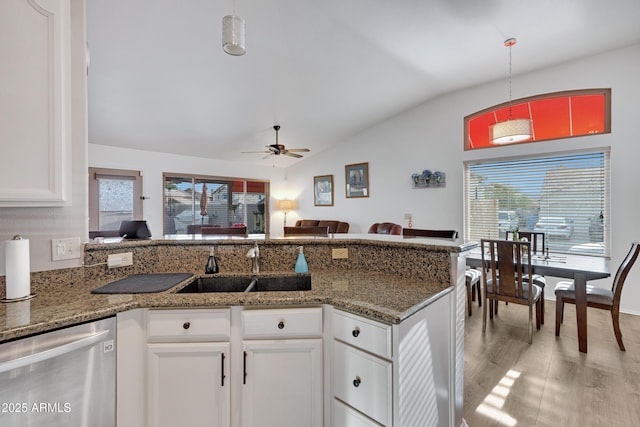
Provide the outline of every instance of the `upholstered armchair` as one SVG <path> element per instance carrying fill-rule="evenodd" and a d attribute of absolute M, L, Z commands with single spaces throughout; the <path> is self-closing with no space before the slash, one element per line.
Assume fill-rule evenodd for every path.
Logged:
<path fill-rule="evenodd" d="M 382 223 L 375 223 L 369 228 L 368 233 L 375 234 L 381 234 L 402 235 L 402 226 L 394 223 L 388 222 L 384 222 Z"/>

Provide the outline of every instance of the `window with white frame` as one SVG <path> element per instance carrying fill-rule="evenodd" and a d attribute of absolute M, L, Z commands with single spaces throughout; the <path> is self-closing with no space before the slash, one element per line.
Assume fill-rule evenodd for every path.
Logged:
<path fill-rule="evenodd" d="M 609 149 L 595 151 L 570 153 L 553 156 L 474 161 L 465 162 L 465 235 L 469 240 L 478 241 L 483 238 L 506 238 L 506 232 L 512 230 L 545 232 L 548 250 L 554 252 L 578 253 L 609 257 Z"/>
<path fill-rule="evenodd" d="M 140 171 L 99 168 L 89 168 L 89 221 L 90 237 L 104 236 L 102 237 L 117 236 L 121 222 L 127 220 L 143 220 L 142 175 Z"/>

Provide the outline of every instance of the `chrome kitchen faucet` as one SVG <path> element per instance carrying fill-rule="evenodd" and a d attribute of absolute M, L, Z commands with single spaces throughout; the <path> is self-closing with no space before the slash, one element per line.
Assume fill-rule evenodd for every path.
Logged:
<path fill-rule="evenodd" d="M 252 272 L 254 275 L 259 274 L 260 264 L 260 254 L 258 244 L 257 242 L 254 242 L 254 247 L 250 249 L 247 253 L 247 258 L 251 258 L 252 260 Z"/>

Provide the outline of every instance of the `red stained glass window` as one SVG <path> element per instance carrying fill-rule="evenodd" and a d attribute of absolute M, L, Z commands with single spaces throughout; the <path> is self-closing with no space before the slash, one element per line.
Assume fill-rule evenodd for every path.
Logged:
<path fill-rule="evenodd" d="M 490 126 L 509 119 L 510 114 L 513 119 L 527 118 L 532 120 L 532 137 L 528 140 L 518 143 L 523 143 L 565 138 L 603 133 L 610 133 L 610 105 L 611 89 L 594 89 L 553 93 L 511 101 L 511 108 L 507 102 L 481 111 L 468 116 L 464 118 L 465 130 L 464 150 L 470 150 L 495 146 L 489 139 L 489 132 Z"/>

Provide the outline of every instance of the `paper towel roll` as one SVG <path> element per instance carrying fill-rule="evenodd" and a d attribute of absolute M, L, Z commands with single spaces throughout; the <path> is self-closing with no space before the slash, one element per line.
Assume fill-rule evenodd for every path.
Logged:
<path fill-rule="evenodd" d="M 26 297 L 30 295 L 30 264 L 29 239 L 13 240 L 5 241 L 5 264 L 6 286 L 6 299 L 10 300 Z"/>
<path fill-rule="evenodd" d="M 23 300 L 6 304 L 6 324 L 8 328 L 13 328 L 30 324 L 30 308 L 31 300 L 27 299 L 28 300 Z"/>

